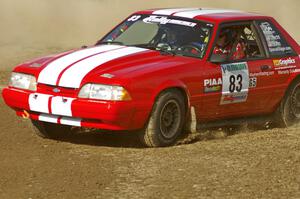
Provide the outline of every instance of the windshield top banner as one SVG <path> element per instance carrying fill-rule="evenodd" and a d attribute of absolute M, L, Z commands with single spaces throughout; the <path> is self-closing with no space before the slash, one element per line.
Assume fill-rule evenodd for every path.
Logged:
<path fill-rule="evenodd" d="M 190 27 L 194 27 L 198 24 L 196 23 L 187 21 L 172 19 L 166 18 L 168 17 L 156 16 L 150 16 L 148 17 L 144 19 L 143 18 L 143 22 L 147 23 L 151 23 L 168 24 L 173 24 L 186 26 Z"/>

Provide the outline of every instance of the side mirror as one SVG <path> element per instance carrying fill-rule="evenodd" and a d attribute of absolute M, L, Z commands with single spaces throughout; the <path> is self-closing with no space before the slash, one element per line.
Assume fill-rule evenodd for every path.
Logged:
<path fill-rule="evenodd" d="M 228 58 L 221 55 L 216 54 L 212 54 L 210 58 L 210 62 L 217 64 L 226 62 L 227 60 L 228 62 Z"/>

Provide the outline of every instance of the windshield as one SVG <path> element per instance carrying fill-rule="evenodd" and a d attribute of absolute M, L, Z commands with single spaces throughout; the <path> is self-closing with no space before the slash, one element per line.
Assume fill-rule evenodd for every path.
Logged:
<path fill-rule="evenodd" d="M 213 25 L 209 23 L 185 19 L 166 16 L 148 15 L 133 15 L 109 33 L 105 38 L 101 40 L 96 44 L 110 43 L 114 43 L 129 46 L 134 46 L 156 50 L 166 53 L 172 53 L 173 55 L 177 55 L 201 58 L 204 56 L 210 37 Z"/>

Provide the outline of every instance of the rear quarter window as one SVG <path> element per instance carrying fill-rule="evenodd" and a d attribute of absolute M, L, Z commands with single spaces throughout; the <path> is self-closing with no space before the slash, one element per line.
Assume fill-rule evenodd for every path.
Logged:
<path fill-rule="evenodd" d="M 278 29 L 269 21 L 258 21 L 258 26 L 259 28 L 262 32 L 265 38 L 266 44 L 267 42 L 267 47 L 270 54 L 270 56 L 274 57 L 283 56 L 288 56 L 292 54 L 294 54 L 294 52 L 290 45 L 287 42 Z"/>

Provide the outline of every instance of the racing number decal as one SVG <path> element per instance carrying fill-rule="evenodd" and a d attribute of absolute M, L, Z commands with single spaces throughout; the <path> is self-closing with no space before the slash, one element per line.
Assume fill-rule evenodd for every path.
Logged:
<path fill-rule="evenodd" d="M 243 78 L 241 74 L 239 74 L 239 76 L 238 74 L 236 78 L 234 75 L 231 75 L 229 79 L 230 79 L 230 84 L 229 89 L 230 93 L 232 93 L 236 91 L 239 92 L 241 92 L 242 88 L 243 83 L 242 85 Z M 238 86 L 236 86 L 236 79 L 238 82 Z"/>
<path fill-rule="evenodd" d="M 135 15 L 131 17 L 126 21 L 132 21 L 132 22 L 136 21 L 141 18 L 141 15 Z"/>
<path fill-rule="evenodd" d="M 220 104 L 223 105 L 228 104 L 245 102 L 246 101 L 248 96 L 249 82 L 249 73 L 248 66 L 246 62 L 243 62 L 239 63 L 225 64 L 221 65 L 222 73 L 223 84 L 221 101 Z"/>
<path fill-rule="evenodd" d="M 255 88 L 257 85 L 257 78 L 255 77 L 251 77 L 249 81 L 250 81 L 249 84 L 249 88 Z"/>

